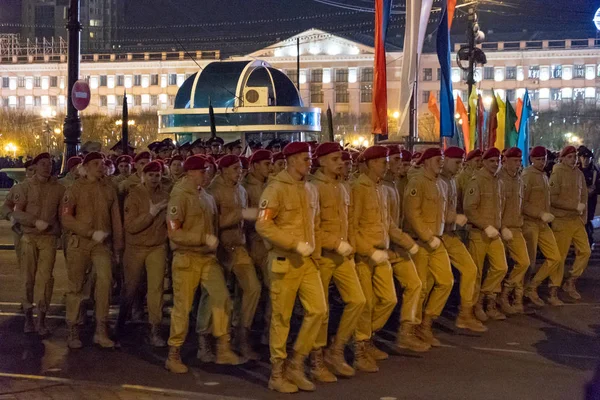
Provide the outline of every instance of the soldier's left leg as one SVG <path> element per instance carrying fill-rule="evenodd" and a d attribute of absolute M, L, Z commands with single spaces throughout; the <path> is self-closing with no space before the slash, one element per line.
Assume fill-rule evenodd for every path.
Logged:
<path fill-rule="evenodd" d="M 421 296 L 422 284 L 414 264 L 410 257 L 406 254 L 406 258 L 398 258 L 392 265 L 394 277 L 397 279 L 403 289 L 401 310 L 400 315 L 400 323 L 403 324 L 417 325 L 421 319 L 417 315 L 417 311 L 419 307 L 419 303 Z"/>
<path fill-rule="evenodd" d="M 40 236 L 36 238 L 38 252 L 37 269 L 37 281 L 42 293 L 37 295 L 38 321 L 38 333 L 45 336 L 48 332 L 45 326 L 45 316 L 49 308 L 53 294 L 54 282 L 53 272 L 54 268 L 57 249 L 57 238 L 49 235 L 45 236 Z"/>
<path fill-rule="evenodd" d="M 573 227 L 566 218 L 557 218 L 552 223 L 552 230 L 554 234 L 561 259 L 558 267 L 551 275 L 551 282 L 556 283 L 560 286 L 563 280 L 566 260 L 572 241 Z"/>
<path fill-rule="evenodd" d="M 505 242 L 505 245 L 511 258 L 514 262 L 514 267 L 505 281 L 501 296 L 499 301 L 502 311 L 506 314 L 522 313 L 524 311 L 522 301 L 524 286 L 525 275 L 529 269 L 530 263 L 530 259 L 525 239 L 520 229 L 511 229 L 513 236 L 512 240 Z M 514 298 L 513 305 L 510 304 L 510 295 L 514 290 Z"/>
<path fill-rule="evenodd" d="M 393 271 L 389 262 L 385 262 L 377 265 L 373 269 L 373 292 L 374 298 L 372 322 L 372 333 L 376 332 L 381 329 L 385 325 L 398 301 L 393 279 Z"/>
<path fill-rule="evenodd" d="M 425 249 L 426 244 L 420 243 L 418 253 L 412 256 L 412 257 L 418 277 L 421 282 L 421 289 L 415 316 L 415 324 L 419 325 L 422 321 L 423 310 L 425 301 L 431 288 L 429 287 L 428 283 L 430 283 L 428 266 L 429 262 L 429 250 Z"/>
<path fill-rule="evenodd" d="M 486 277 L 481 288 L 481 292 L 485 294 L 488 302 L 486 312 L 489 317 L 496 320 L 501 320 L 506 319 L 505 315 L 496 309 L 496 299 L 498 294 L 501 290 L 501 283 L 505 276 L 508 269 L 505 249 L 501 238 L 490 239 L 487 254 L 488 255 L 489 267 Z"/>
<path fill-rule="evenodd" d="M 333 279 L 345 305 L 335 338 L 335 343 L 345 344 L 349 341 L 353 334 L 366 302 L 365 296 L 361 287 L 356 271 L 355 265 L 353 260 L 346 258 L 333 272 Z M 328 287 L 323 285 L 325 295 L 327 295 Z"/>
<path fill-rule="evenodd" d="M 458 270 L 461 275 L 459 288 L 461 307 L 466 308 L 471 308 L 473 304 L 474 295 L 477 276 L 477 267 L 467 249 L 460 239 L 457 234 L 453 233 L 443 235 L 443 242 L 448 254 L 452 266 Z"/>
<path fill-rule="evenodd" d="M 329 285 L 333 276 L 334 271 L 336 268 L 336 264 L 332 258 L 323 256 L 318 261 L 318 269 L 323 287 L 323 291 L 325 298 L 325 302 L 329 307 Z M 314 349 L 317 350 L 327 346 L 329 314 L 329 308 L 328 311 L 324 317 L 316 339 Z"/>
<path fill-rule="evenodd" d="M 442 243 L 439 247 L 431 252 L 429 260 L 429 272 L 433 277 L 434 281 L 434 285 L 429 295 L 424 313 L 428 317 L 435 319 L 440 315 L 446 303 L 451 291 L 454 281 L 449 260 L 448 253 Z"/>
<path fill-rule="evenodd" d="M 234 249 L 233 260 L 233 274 L 235 275 L 238 285 L 242 291 L 241 298 L 241 306 L 239 322 L 242 328 L 250 330 L 260 297 L 261 286 L 254 266 L 252 260 L 244 247 L 238 247 Z"/>
<path fill-rule="evenodd" d="M 111 254 L 108 248 L 102 244 L 95 244 L 91 251 L 91 259 L 96 276 L 95 301 L 96 331 L 94 337 L 94 343 L 98 344 L 103 347 L 108 347 L 113 348 L 114 342 L 108 338 L 107 327 L 112 287 L 112 265 Z"/>
<path fill-rule="evenodd" d="M 572 240 L 575 251 L 575 259 L 570 269 L 567 273 L 567 276 L 577 279 L 582 275 L 588 264 L 591 254 L 591 250 L 585 229 L 585 227 L 580 219 L 578 219 L 572 222 L 573 228 Z"/>
<path fill-rule="evenodd" d="M 34 239 L 33 235 L 24 234 L 20 242 L 21 261 L 22 289 L 22 308 L 26 315 L 25 333 L 34 332 L 33 315 L 34 293 L 38 256 L 38 251 L 37 244 Z"/>
<path fill-rule="evenodd" d="M 147 274 L 147 299 L 149 319 L 151 326 L 159 326 L 162 320 L 163 295 L 164 287 L 164 279 L 166 268 L 166 262 L 167 250 L 165 245 L 154 247 L 146 257 L 145 263 Z"/>

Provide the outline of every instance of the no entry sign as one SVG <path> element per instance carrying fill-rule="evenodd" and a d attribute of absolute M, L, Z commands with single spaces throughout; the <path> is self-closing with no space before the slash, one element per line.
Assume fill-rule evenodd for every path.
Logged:
<path fill-rule="evenodd" d="M 90 88 L 87 82 L 81 80 L 75 81 L 72 91 L 71 96 L 74 107 L 79 111 L 82 111 L 87 108 L 90 102 L 91 96 Z"/>

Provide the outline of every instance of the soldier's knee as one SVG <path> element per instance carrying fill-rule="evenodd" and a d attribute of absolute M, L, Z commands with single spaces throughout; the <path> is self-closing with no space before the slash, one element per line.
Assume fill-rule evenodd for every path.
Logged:
<path fill-rule="evenodd" d="M 360 308 L 360 309 L 364 308 L 366 303 L 366 299 L 362 291 L 354 293 L 353 293 L 351 297 L 350 298 L 346 300 L 346 307 L 355 308 Z"/>

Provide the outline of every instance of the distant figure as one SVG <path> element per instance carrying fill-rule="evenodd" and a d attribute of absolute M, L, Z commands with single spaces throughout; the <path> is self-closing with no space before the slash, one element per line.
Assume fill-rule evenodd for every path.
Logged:
<path fill-rule="evenodd" d="M 579 168 L 582 172 L 585 178 L 588 194 L 586 224 L 585 226 L 591 248 L 593 249 L 594 245 L 594 240 L 593 236 L 594 230 L 592 223 L 595 214 L 598 197 L 600 190 L 600 183 L 599 185 L 600 175 L 598 169 L 593 160 L 593 152 L 584 146 L 580 146 L 577 151 L 579 164 Z"/>

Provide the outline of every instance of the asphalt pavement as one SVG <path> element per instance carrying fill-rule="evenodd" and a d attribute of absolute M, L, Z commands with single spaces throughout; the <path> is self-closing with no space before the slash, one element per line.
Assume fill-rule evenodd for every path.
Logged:
<path fill-rule="evenodd" d="M 600 362 L 600 254 L 595 255 L 579 284 L 583 297 L 581 302 L 558 308 L 527 309 L 527 314 L 510 318 L 506 321 L 488 323 L 489 332 L 479 335 L 457 330 L 452 323 L 456 314 L 456 299 L 454 295 L 435 327 L 443 346 L 422 354 L 395 351 L 391 358 L 380 363 L 380 372 L 374 374 L 358 373 L 355 377 L 332 384 L 319 384 L 316 392 L 292 395 L 298 399 L 456 399 L 583 399 L 586 385 L 593 380 L 595 369 Z M 84 349 L 70 352 L 66 347 L 63 303 L 66 290 L 66 273 L 62 253 L 58 253 L 55 272 L 56 282 L 50 325 L 52 336 L 42 340 L 34 334 L 22 334 L 23 317 L 19 305 L 19 277 L 14 251 L 2 250 L 0 254 L 0 399 L 110 399 L 202 398 L 207 399 L 280 399 L 284 396 L 267 389 L 269 373 L 268 348 L 260 348 L 264 360 L 234 367 L 200 363 L 195 357 L 195 336 L 191 333 L 183 349 L 184 360 L 191 366 L 191 372 L 185 375 L 173 375 L 164 370 L 167 349 L 154 349 L 144 343 L 144 325 L 132 323 L 128 325 L 129 335 L 118 350 L 103 350 L 91 345 L 92 329 L 84 331 Z M 379 347 L 393 351 L 397 314 L 379 335 Z M 164 317 L 163 335 L 168 336 L 168 317 Z M 111 311 L 113 324 L 117 313 L 114 307 Z"/>

